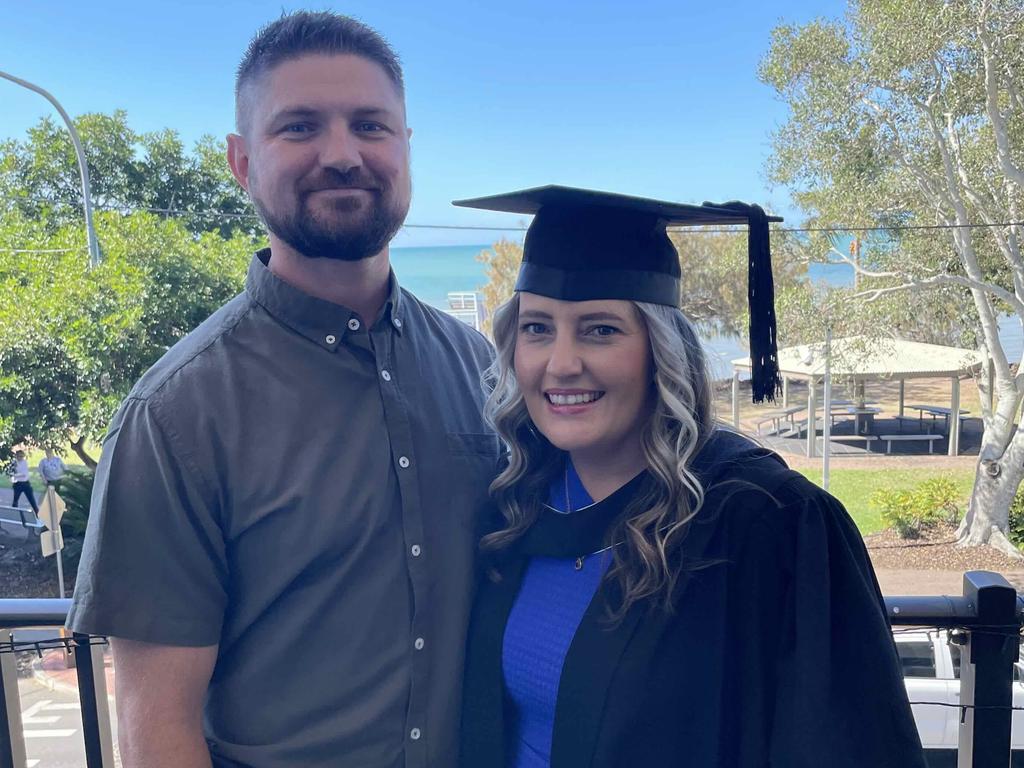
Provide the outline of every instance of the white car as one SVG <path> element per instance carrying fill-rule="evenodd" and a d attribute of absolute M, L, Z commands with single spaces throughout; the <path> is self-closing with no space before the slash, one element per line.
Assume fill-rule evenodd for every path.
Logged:
<path fill-rule="evenodd" d="M 929 768 L 955 768 L 960 716 L 960 666 L 961 646 L 949 642 L 949 630 L 915 630 L 907 631 L 896 629 L 894 635 L 908 695 L 919 734 L 927 755 Z M 1024 767 L 1024 711 L 1014 711 L 1012 715 L 1011 736 L 1012 768 Z M 1014 668 L 1013 707 L 1024 708 L 1024 684 L 1021 680 L 1022 665 L 1019 661 Z"/>

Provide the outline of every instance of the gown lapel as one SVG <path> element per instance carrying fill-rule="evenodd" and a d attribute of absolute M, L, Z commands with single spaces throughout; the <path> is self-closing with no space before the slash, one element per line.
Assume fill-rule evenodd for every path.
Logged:
<path fill-rule="evenodd" d="M 609 624 L 607 605 L 618 605 L 619 598 L 610 593 L 617 592 L 614 583 L 601 588 L 590 603 L 575 635 L 566 658 L 559 684 L 551 758 L 551 768 L 583 768 L 591 765 L 594 750 L 598 742 L 606 697 L 621 656 L 633 635 L 645 608 L 635 604 L 618 625 Z"/>
<path fill-rule="evenodd" d="M 485 577 L 479 590 L 471 626 L 472 630 L 467 650 L 466 673 L 463 695 L 463 720 L 460 765 L 466 768 L 473 766 L 492 766 L 496 768 L 505 764 L 504 680 L 502 660 L 503 638 L 506 625 L 520 587 L 527 564 L 525 560 L 512 560 L 501 569 L 502 579 L 496 583 Z"/>

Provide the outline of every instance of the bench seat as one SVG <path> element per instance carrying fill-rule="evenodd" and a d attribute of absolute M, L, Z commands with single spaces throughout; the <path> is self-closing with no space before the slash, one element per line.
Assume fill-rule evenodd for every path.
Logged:
<path fill-rule="evenodd" d="M 934 453 L 934 441 L 943 439 L 943 435 L 933 434 L 889 434 L 887 435 L 880 435 L 879 439 L 887 442 L 887 448 L 886 453 L 891 455 L 892 441 L 927 441 L 928 445 L 929 453 Z"/>

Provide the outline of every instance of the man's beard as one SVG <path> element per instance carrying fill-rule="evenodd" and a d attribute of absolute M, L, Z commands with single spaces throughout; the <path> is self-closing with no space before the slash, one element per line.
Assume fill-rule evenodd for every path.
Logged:
<path fill-rule="evenodd" d="M 382 251 L 400 229 L 409 208 L 395 200 L 389 188 L 377 181 L 369 193 L 370 201 L 356 206 L 352 200 L 341 199 L 333 201 L 340 217 L 360 217 L 356 220 L 333 221 L 330 210 L 325 218 L 311 213 L 307 200 L 316 190 L 357 186 L 357 182 L 348 176 L 332 171 L 329 179 L 310 190 L 300 192 L 295 209 L 280 215 L 270 211 L 257 197 L 251 196 L 254 206 L 269 231 L 304 257 L 351 261 L 357 261 L 372 257 Z"/>

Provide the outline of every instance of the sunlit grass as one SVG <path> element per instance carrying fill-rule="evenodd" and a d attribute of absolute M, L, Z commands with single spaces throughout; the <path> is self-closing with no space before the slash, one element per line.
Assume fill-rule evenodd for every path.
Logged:
<path fill-rule="evenodd" d="M 973 485 L 974 469 L 922 468 L 908 469 L 834 469 L 830 471 L 830 493 L 841 501 L 854 520 L 863 535 L 880 531 L 885 527 L 877 510 L 871 507 L 869 500 L 874 492 L 882 489 L 909 490 L 926 480 L 937 477 L 944 477 L 952 480 L 960 491 L 964 510 Z M 821 484 L 822 473 L 820 469 L 801 469 L 800 473 L 817 484 Z"/>

